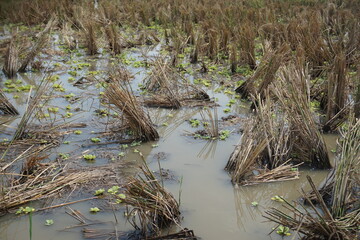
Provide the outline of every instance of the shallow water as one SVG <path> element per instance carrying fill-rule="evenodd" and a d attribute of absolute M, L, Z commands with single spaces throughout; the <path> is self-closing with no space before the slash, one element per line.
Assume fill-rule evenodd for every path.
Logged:
<path fill-rule="evenodd" d="M 305 176 L 310 175 L 316 184 L 320 184 L 325 178 L 329 171 L 322 171 L 302 170 L 300 180 L 243 187 L 233 186 L 227 173 L 223 169 L 240 136 L 237 131 L 240 126 L 229 126 L 225 128 L 233 131 L 229 138 L 224 141 L 207 141 L 195 139 L 185 133 L 195 131 L 186 120 L 193 118 L 200 118 L 199 108 L 185 108 L 180 110 L 148 109 L 151 117 L 156 125 L 161 137 L 157 143 L 159 147 L 153 148 L 154 142 L 142 144 L 136 147 L 145 157 L 151 169 L 158 170 L 158 161 L 162 168 L 171 170 L 174 179 L 166 180 L 164 185 L 178 198 L 180 193 L 182 220 L 181 226 L 194 230 L 195 234 L 202 239 L 225 239 L 229 240 L 242 239 L 282 239 L 275 232 L 268 236 L 275 224 L 266 222 L 262 216 L 267 208 L 281 206 L 270 199 L 275 195 L 283 196 L 288 200 L 297 200 L 300 195 L 300 189 L 309 190 Z M 62 141 L 70 141 L 72 144 L 61 144 L 58 148 L 50 150 L 53 154 L 49 157 L 55 158 L 59 153 L 69 153 L 80 156 L 85 149 L 90 152 L 103 151 L 107 146 L 89 146 L 91 137 L 96 137 L 104 130 L 108 117 L 99 117 L 94 114 L 95 109 L 106 108 L 99 103 L 98 97 L 102 89 L 95 88 L 94 84 L 82 88 L 76 87 L 67 81 L 70 76 L 67 69 L 63 70 L 55 70 L 54 74 L 59 75 L 58 83 L 62 84 L 66 92 L 53 92 L 60 96 L 71 93 L 82 96 L 82 100 L 71 105 L 74 109 L 79 108 L 76 112 L 72 110 L 74 122 L 83 122 L 87 124 L 87 128 L 81 128 L 82 135 L 68 134 Z M 65 229 L 78 224 L 76 220 L 65 213 L 65 207 L 33 214 L 33 239 L 64 239 L 73 240 L 84 239 L 80 228 Z M 114 216 L 110 208 L 100 200 L 83 202 L 70 205 L 71 208 L 81 211 L 89 219 L 106 222 L 92 227 L 114 229 Z M 28 216 L 18 216 L 12 213 L 0 218 L 0 240 L 28 239 L 28 228 L 29 220 Z M 126 157 L 119 159 L 112 159 L 108 157 L 98 158 L 91 164 L 81 159 L 77 159 L 77 164 L 84 166 L 100 166 L 110 164 L 116 165 L 122 163 L 129 162 L 119 173 L 123 178 L 136 172 L 135 164 L 142 162 L 139 154 L 133 152 L 134 148 L 128 148 L 126 152 Z M 67 61 L 89 62 L 91 66 L 77 71 L 80 77 L 88 71 L 106 70 L 110 64 L 106 55 L 96 58 L 92 57 L 74 56 L 70 59 L 67 55 L 54 57 L 47 62 L 49 66 L 58 63 L 65 66 Z M 218 98 L 218 112 L 219 118 L 230 115 L 223 112 L 226 104 L 232 96 L 214 92 L 215 86 L 206 89 L 211 97 Z M 28 93 L 9 93 L 7 95 L 21 113 L 25 110 Z M 60 115 L 66 112 L 65 107 L 70 104 L 65 98 L 56 97 L 48 103 L 61 109 L 59 113 L 51 117 L 56 120 L 64 121 Z M 133 89 L 138 93 L 137 86 L 146 75 L 146 68 L 127 67 L 135 77 L 132 83 Z M 26 84 L 37 85 L 44 75 L 40 73 L 28 73 L 17 76 Z M 239 101 L 231 107 L 231 113 L 243 117 L 248 113 L 247 104 Z M 125 221 L 124 209 L 114 211 L 119 221 L 117 225 L 118 230 L 130 230 L 131 226 Z M 8 125 L 16 126 L 20 119 L 19 117 L 1 117 L 0 122 L 6 121 Z M 80 193 L 75 191 L 72 196 L 71 200 L 89 197 L 89 192 Z M 119 144 L 108 145 L 108 151 L 116 155 L 121 149 Z M 325 138 L 330 149 L 334 149 L 336 136 L 330 136 Z M 0 139 L 11 138 L 11 131 L 2 127 Z M 99 206 L 105 210 L 95 214 L 89 214 L 89 207 Z M 148 56 L 155 56 L 160 49 L 159 45 L 154 48 L 147 49 Z M 138 60 L 142 58 L 139 50 L 134 50 L 128 55 Z M 43 225 L 46 219 L 53 219 L 55 224 L 48 227 Z M 56 199 L 53 204 L 64 203 L 68 199 Z M 250 206 L 252 201 L 258 201 L 259 207 Z M 29 203 L 36 208 L 40 207 L 38 203 Z M 20 97 L 16 99 L 12 98 L 16 94 Z M 101 78 L 101 73 L 96 77 Z M 170 112 L 174 117 L 169 117 Z M 187 76 L 190 80 L 193 76 Z M 4 75 L 0 77 L 5 80 Z M 167 126 L 162 125 L 166 122 Z"/>

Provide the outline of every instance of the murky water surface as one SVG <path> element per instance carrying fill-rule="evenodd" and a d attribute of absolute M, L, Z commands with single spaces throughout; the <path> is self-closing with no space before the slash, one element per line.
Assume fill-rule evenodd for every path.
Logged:
<path fill-rule="evenodd" d="M 193 229 L 196 235 L 205 240 L 220 239 L 234 240 L 261 239 L 282 239 L 275 233 L 269 234 L 275 225 L 266 221 L 262 216 L 265 210 L 271 207 L 281 206 L 270 199 L 275 195 L 283 196 L 289 200 L 297 200 L 300 195 L 299 189 L 309 190 L 305 176 L 309 174 L 318 185 L 323 181 L 328 172 L 322 171 L 302 170 L 300 180 L 243 187 L 235 187 L 231 184 L 229 176 L 223 169 L 240 136 L 238 129 L 242 124 L 222 127 L 233 131 L 225 141 L 207 141 L 196 139 L 186 134 L 195 131 L 186 120 L 194 118 L 200 119 L 199 108 L 185 108 L 180 110 L 148 109 L 148 110 L 161 136 L 158 142 L 146 143 L 136 147 L 145 157 L 151 169 L 157 170 L 159 162 L 162 168 L 170 171 L 170 179 L 164 181 L 166 186 L 177 198 L 181 192 L 182 227 Z M 49 68 L 57 66 L 52 74 L 60 77 L 56 82 L 66 88 L 65 92 L 52 92 L 53 97 L 48 104 L 60 109 L 58 114 L 51 115 L 53 121 L 69 121 L 61 117 L 67 113 L 66 106 L 71 105 L 73 115 L 70 119 L 76 122 L 88 124 L 85 128 L 81 128 L 82 135 L 67 134 L 62 141 L 69 141 L 71 144 L 62 144 L 51 151 L 53 159 L 60 153 L 69 153 L 80 157 L 84 151 L 93 152 L 99 151 L 112 153 L 114 157 L 105 156 L 96 159 L 95 163 L 89 163 L 80 158 L 75 161 L 81 166 L 101 166 L 109 164 L 120 166 L 119 177 L 125 177 L 136 173 L 134 166 L 142 161 L 139 154 L 133 152 L 134 147 L 125 150 L 126 154 L 122 159 L 115 156 L 122 150 L 120 144 L 102 145 L 91 144 L 90 138 L 100 136 L 110 118 L 97 116 L 95 110 L 107 108 L 100 104 L 98 98 L 103 89 L 96 84 L 84 84 L 80 86 L 73 86 L 67 65 L 76 66 L 80 63 L 89 63 L 86 67 L 76 70 L 77 74 L 75 80 L 97 70 L 95 80 L 104 77 L 103 71 L 114 65 L 107 54 L 91 57 L 85 57 L 81 54 L 70 55 L 55 55 L 43 64 Z M 60 239 L 76 240 L 83 239 L 82 228 L 70 228 L 80 223 L 66 213 L 65 206 L 51 210 L 35 213 L 33 217 L 33 239 L 55 240 Z M 82 202 L 70 205 L 72 209 L 78 210 L 91 220 L 98 220 L 103 223 L 88 226 L 103 229 L 114 229 L 114 215 L 112 210 L 99 200 Z M 28 239 L 29 216 L 20 216 L 10 213 L 0 218 L 0 240 Z M 218 85 L 214 84 L 210 87 L 204 88 L 212 98 L 217 99 L 219 118 L 230 115 L 223 112 L 229 100 L 235 96 L 215 92 Z M 144 51 L 148 57 L 156 56 L 160 49 L 160 44 L 151 48 L 128 50 L 127 56 L 138 61 L 143 59 Z M 21 113 L 24 113 L 28 96 L 28 92 L 15 92 L 6 94 Z M 130 66 L 125 67 L 134 75 L 132 86 L 136 93 L 140 92 L 137 86 L 146 76 L 147 68 Z M 21 84 L 38 85 L 44 74 L 27 72 L 19 75 L 14 81 L 21 80 Z M 232 105 L 230 113 L 244 118 L 248 112 L 248 104 L 237 99 L 237 104 Z M 131 229 L 124 216 L 124 209 L 114 211 L 118 219 L 117 229 L 125 231 Z M 14 127 L 18 124 L 20 117 L 1 117 L 0 121 Z M 69 199 L 81 199 L 92 196 L 87 192 L 79 192 L 75 190 Z M 1 126 L 1 139 L 10 138 L 14 130 Z M 335 149 L 335 140 L 338 136 L 325 136 L 329 149 Z M 81 99 L 71 104 L 62 96 L 73 93 Z M 89 214 L 89 207 L 104 206 L 105 210 L 95 214 Z M 53 219 L 55 224 L 48 227 L 43 225 L 46 219 Z M 66 196 L 51 203 L 56 204 L 68 201 Z M 56 34 L 54 35 L 54 49 L 59 51 Z M 4 87 L 5 76 L 1 75 L 0 87 Z M 252 207 L 252 201 L 258 201 L 259 207 Z M 39 203 L 30 203 L 33 207 L 40 208 Z M 186 75 L 191 81 L 193 76 Z M 156 148 L 151 146 L 158 143 Z"/>

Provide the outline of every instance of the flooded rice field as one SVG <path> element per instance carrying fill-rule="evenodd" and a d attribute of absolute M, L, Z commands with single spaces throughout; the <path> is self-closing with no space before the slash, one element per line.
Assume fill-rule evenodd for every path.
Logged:
<path fill-rule="evenodd" d="M 135 144 L 131 142 L 122 144 L 110 141 L 104 133 L 111 121 L 112 110 L 100 102 L 103 88 L 99 83 L 107 71 L 115 64 L 120 64 L 118 59 L 113 59 L 107 54 L 100 54 L 95 57 L 85 57 L 81 49 L 77 52 L 63 56 L 53 56 L 43 63 L 47 70 L 52 68 L 51 77 L 55 79 L 49 91 L 50 100 L 46 102 L 45 111 L 49 115 L 44 119 L 34 119 L 33 125 L 40 127 L 44 124 L 73 124 L 75 128 L 60 130 L 65 132 L 61 138 L 58 146 L 48 151 L 50 161 L 57 158 L 65 165 L 74 163 L 82 172 L 82 167 L 93 168 L 104 166 L 114 169 L 118 181 L 124 180 L 129 176 L 137 173 L 137 164 L 141 164 L 140 152 L 154 171 L 158 171 L 160 165 L 163 172 L 165 185 L 176 197 L 180 197 L 182 217 L 181 226 L 193 229 L 196 235 L 204 239 L 270 239 L 268 235 L 276 225 L 265 221 L 262 215 L 266 209 L 278 205 L 271 198 L 278 195 L 290 200 L 296 200 L 300 195 L 296 189 L 307 188 L 305 176 L 310 175 L 318 184 L 324 180 L 329 171 L 303 170 L 299 180 L 279 183 L 271 183 L 254 186 L 232 186 L 228 173 L 223 169 L 241 134 L 239 129 L 249 112 L 249 104 L 239 99 L 232 93 L 226 94 L 215 91 L 221 86 L 211 82 L 209 87 L 203 87 L 211 98 L 216 100 L 216 111 L 220 120 L 233 115 L 236 121 L 220 123 L 222 128 L 231 131 L 225 140 L 207 140 L 195 138 L 189 134 L 197 130 L 202 126 L 191 127 L 190 119 L 202 119 L 199 113 L 202 107 L 188 107 L 177 110 L 173 109 L 151 108 L 146 109 L 158 130 L 160 137 L 158 141 Z M 81 227 L 71 228 L 79 223 L 66 213 L 66 206 L 50 210 L 45 210 L 35 214 L 33 218 L 33 239 L 82 239 Z M 127 51 L 123 56 L 132 62 L 126 67 L 134 77 L 130 85 L 136 94 L 142 93 L 140 87 L 147 74 L 147 69 L 143 67 L 134 67 L 134 63 L 152 60 L 160 55 L 161 44 L 149 47 L 144 47 Z M 91 200 L 73 204 L 69 206 L 81 212 L 92 221 L 99 221 L 93 228 L 111 229 L 116 222 L 110 207 L 100 200 Z M 9 214 L 1 218 L 1 239 L 26 239 L 28 235 L 28 217 Z M 2 88 L 8 87 L 8 81 L 17 86 L 33 86 L 35 89 L 48 74 L 37 72 L 28 72 L 8 80 L 3 74 Z M 93 187 L 82 190 L 75 189 L 59 198 L 52 199 L 50 205 L 79 200 L 90 197 L 97 188 L 96 180 Z M 28 99 L 31 92 L 15 92 L 5 93 L 22 115 L 26 110 Z M 20 117 L 2 117 L 1 121 L 6 123 L 2 128 L 1 141 L 10 141 L 12 130 L 20 121 Z M 124 210 L 116 210 L 118 221 L 117 225 L 119 232 L 131 229 L 124 216 Z M 94 82 L 77 85 L 73 82 L 94 73 Z M 88 162 L 82 158 L 85 153 L 97 155 L 96 160 Z M 89 208 L 99 206 L 102 210 L 96 214 L 89 213 Z M 55 223 L 50 227 L 43 226 L 46 219 L 53 219 Z M 29 205 L 42 209 L 42 203 L 33 202 Z M 328 136 L 329 144 L 334 147 L 335 139 Z M 59 42 L 58 35 L 52 35 L 52 42 Z M 54 44 L 52 49 L 59 50 L 59 44 Z M 187 74 L 187 78 L 193 81 L 195 77 Z M 227 106 L 230 100 L 235 100 L 234 104 Z M 257 207 L 252 206 L 252 202 L 259 202 Z M 272 233 L 271 238 L 282 238 Z M 224 109 L 231 109 L 229 113 L 224 113 Z M 94 143 L 94 138 L 99 139 L 99 143 Z M 50 108 L 59 109 L 53 113 Z M 57 86 L 61 88 L 59 92 Z"/>
<path fill-rule="evenodd" d="M 34 6 L 28 0 L 21 0 L 21 8 L 29 7 L 34 11 L 18 13 L 11 10 L 11 2 L 4 3 L 4 22 L 0 27 L 0 51 L 2 55 L 0 83 L 0 240 L 37 239 L 41 240 L 118 239 L 202 239 L 206 240 L 219 239 L 330 239 L 354 239 L 359 236 L 360 211 L 359 207 L 360 139 L 360 84 L 359 63 L 360 29 L 356 15 L 349 0 L 338 6 L 334 3 L 325 4 L 320 1 L 273 2 L 266 8 L 263 1 L 211 3 L 213 1 L 183 2 L 165 0 L 134 3 L 126 1 L 120 6 L 118 1 L 56 2 L 37 0 Z"/>

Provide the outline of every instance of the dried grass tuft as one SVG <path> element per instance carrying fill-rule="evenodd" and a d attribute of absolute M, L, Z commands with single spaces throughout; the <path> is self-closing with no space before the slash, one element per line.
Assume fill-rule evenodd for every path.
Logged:
<path fill-rule="evenodd" d="M 26 54 L 24 58 L 18 71 L 23 72 L 25 71 L 27 67 L 34 59 L 44 47 L 48 40 L 48 35 L 51 30 L 55 25 L 57 23 L 57 19 L 56 16 L 52 16 L 49 20 L 44 29 L 44 30 L 37 34 L 37 40 L 31 48 Z"/>
<path fill-rule="evenodd" d="M 273 102 L 267 96 L 267 101 L 260 101 L 257 110 L 257 115 L 252 116 L 246 125 L 239 144 L 238 144 L 230 157 L 225 169 L 229 171 L 231 175 L 233 183 L 239 183 L 243 185 L 256 184 L 262 182 L 267 182 L 289 180 L 298 178 L 298 170 L 289 163 L 290 159 L 291 150 L 290 133 L 290 127 L 286 121 L 286 116 L 278 112 Z"/>
<path fill-rule="evenodd" d="M 3 71 L 8 78 L 11 78 L 15 76 L 18 70 L 19 61 L 18 56 L 18 51 L 15 43 L 16 39 L 16 36 L 13 36 L 10 41 L 6 52 L 4 56 L 4 62 Z"/>
<path fill-rule="evenodd" d="M 145 97 L 145 105 L 153 107 L 163 107 L 177 109 L 184 105 L 191 105 L 195 104 L 202 105 L 206 105 L 210 101 L 210 97 L 205 91 L 190 83 L 180 74 L 172 67 L 171 67 L 169 62 L 162 58 L 156 58 L 152 63 L 153 67 L 150 73 L 146 79 L 144 79 L 144 85 L 149 94 Z"/>
<path fill-rule="evenodd" d="M 241 85 L 235 91 L 243 95 L 242 97 L 246 98 L 260 94 L 261 99 L 263 100 L 265 92 L 270 84 L 275 80 L 278 69 L 289 60 L 289 56 L 290 50 L 288 45 L 286 43 L 276 50 L 274 50 L 268 47 L 266 48 L 267 50 L 264 55 L 259 66 L 257 68 L 254 74 L 249 78 Z M 268 46 L 268 43 L 264 44 Z"/>
<path fill-rule="evenodd" d="M 104 23 L 104 28 L 107 39 L 111 53 L 115 55 L 120 54 L 121 52 L 120 36 L 119 36 L 118 32 L 114 23 L 110 22 L 109 22 L 105 24 Z"/>
<path fill-rule="evenodd" d="M 128 205 L 132 207 L 131 208 L 128 213 L 128 219 L 136 229 L 139 229 L 145 237 L 154 235 L 155 234 L 159 234 L 159 230 L 163 228 L 168 227 L 172 224 L 178 224 L 180 220 L 180 215 L 179 204 L 173 196 L 163 186 L 148 167 L 144 159 L 144 164 L 140 167 L 142 174 L 135 178 L 131 178 L 129 183 L 125 185 L 125 194 L 126 198 L 122 200 Z M 137 217 L 138 221 L 135 221 Z"/>
<path fill-rule="evenodd" d="M 10 102 L 4 94 L 2 90 L 0 88 L 0 110 L 3 114 L 12 115 L 18 115 L 19 113 L 16 109 Z"/>
<path fill-rule="evenodd" d="M 279 79 L 277 84 L 272 87 L 272 91 L 277 98 L 283 110 L 288 117 L 288 121 L 291 128 L 291 132 L 292 152 L 299 160 L 319 169 L 329 169 L 331 166 L 324 140 L 319 131 L 315 122 L 310 103 L 309 76 L 306 71 L 303 70 L 301 66 L 290 65 L 286 67 L 283 67 L 279 73 Z"/>
<path fill-rule="evenodd" d="M 21 120 L 13 137 L 13 141 L 15 140 L 19 140 L 27 137 L 26 132 L 29 125 L 34 118 L 34 113 L 37 108 L 38 108 L 39 104 L 42 100 L 43 96 L 47 93 L 50 87 L 50 78 L 49 76 L 45 76 L 38 87 L 37 88 L 35 94 L 31 97 L 32 90 L 30 91 L 25 112 Z"/>
<path fill-rule="evenodd" d="M 15 176 L 21 176 L 18 178 L 14 178 L 12 181 L 10 186 L 5 186 L 6 190 L 5 194 L 0 199 L 0 211 L 2 211 L 33 201 L 51 197 L 61 193 L 61 191 L 74 187 L 79 184 L 85 183 L 91 180 L 92 181 L 97 178 L 101 178 L 108 174 L 108 170 L 99 170 L 99 169 L 84 171 L 80 171 L 77 169 L 64 169 L 57 163 L 39 163 L 39 157 L 33 156 L 27 161 L 28 165 L 23 170 L 22 174 L 12 174 Z M 10 176 L 10 173 L 6 174 Z"/>
<path fill-rule="evenodd" d="M 160 137 L 152 122 L 148 114 L 147 115 L 137 99 L 133 94 L 131 89 L 129 83 L 128 75 L 123 73 L 123 70 L 119 70 L 111 75 L 111 81 L 104 94 L 108 101 L 116 107 L 115 111 L 122 112 L 126 119 L 128 124 L 136 137 L 145 141 L 151 141 L 156 140 Z"/>
<path fill-rule="evenodd" d="M 290 228 L 305 235 L 304 239 L 344 239 L 349 240 L 358 238 L 358 228 L 360 221 L 360 207 L 357 203 L 360 196 L 359 188 L 360 186 L 360 181 L 359 177 L 360 173 L 360 121 L 351 117 L 348 129 L 342 133 L 341 152 L 337 161 L 333 172 L 327 181 L 327 183 L 319 192 L 316 188 L 310 177 L 308 176 L 308 181 L 312 189 L 312 193 L 308 194 L 303 193 L 303 198 L 311 205 L 307 207 L 301 205 L 298 207 L 294 204 L 290 203 L 285 200 L 285 206 L 286 211 L 273 208 L 266 212 L 265 218 L 282 225 Z M 318 204 L 318 206 L 314 204 L 314 199 Z M 327 196 L 331 196 L 328 202 Z"/>

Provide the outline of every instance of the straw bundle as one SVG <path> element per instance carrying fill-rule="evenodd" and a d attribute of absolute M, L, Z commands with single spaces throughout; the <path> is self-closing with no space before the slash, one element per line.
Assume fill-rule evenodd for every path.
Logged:
<path fill-rule="evenodd" d="M 285 205 L 286 211 L 273 208 L 266 212 L 265 218 L 277 223 L 288 227 L 305 235 L 305 239 L 344 239 L 349 240 L 358 238 L 358 227 L 360 223 L 360 207 L 357 203 L 360 196 L 359 189 L 360 185 L 360 181 L 359 177 L 360 173 L 360 121 L 352 118 L 346 131 L 342 133 L 341 151 L 334 170 L 325 184 L 319 192 L 309 176 L 307 177 L 312 190 L 310 194 L 303 193 L 303 198 L 311 205 L 308 207 L 301 205 L 297 208 L 295 204 L 290 203 L 285 200 Z M 314 205 L 314 200 L 320 205 L 318 206 Z M 327 196 L 331 199 L 327 201 Z"/>
<path fill-rule="evenodd" d="M 0 111 L 4 113 L 2 114 L 14 115 L 18 115 L 19 113 L 16 109 L 10 102 L 4 94 L 2 90 L 0 88 Z"/>
<path fill-rule="evenodd" d="M 309 96 L 309 81 L 307 73 L 300 67 L 300 69 L 293 65 L 289 65 L 289 66 L 282 68 L 279 74 L 279 84 L 273 86 L 272 91 L 278 99 L 288 118 L 289 124 L 291 127 L 291 141 L 293 146 L 292 151 L 296 156 L 300 156 L 300 160 L 308 163 L 317 168 L 326 169 L 331 167 L 326 147 L 323 138 L 318 129 L 311 111 Z"/>
<path fill-rule="evenodd" d="M 151 141 L 156 140 L 160 137 L 157 131 L 154 127 L 152 122 L 148 114 L 147 115 L 137 99 L 133 94 L 128 82 L 127 75 L 122 73 L 120 70 L 111 76 L 112 81 L 107 88 L 104 94 L 108 101 L 116 107 L 116 111 L 122 112 L 127 120 L 127 123 L 138 138 L 147 141 Z"/>
<path fill-rule="evenodd" d="M 8 46 L 6 53 L 4 57 L 5 60 L 3 68 L 3 71 L 7 77 L 11 78 L 15 76 L 18 70 L 18 52 L 17 48 L 15 44 L 16 39 L 15 36 L 13 36 Z"/>
<path fill-rule="evenodd" d="M 146 236 L 157 234 L 161 228 L 168 227 L 172 224 L 180 221 L 179 217 L 180 217 L 179 205 L 175 198 L 163 187 L 155 177 L 152 172 L 145 162 L 140 168 L 143 173 L 136 178 L 131 178 L 129 184 L 125 185 L 125 194 L 126 198 L 122 200 L 127 204 L 131 206 L 131 208 L 128 214 L 129 219 L 134 227 L 141 230 L 142 233 Z M 134 217 L 137 216 L 140 226 Z"/>

